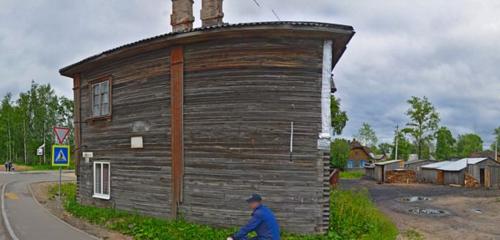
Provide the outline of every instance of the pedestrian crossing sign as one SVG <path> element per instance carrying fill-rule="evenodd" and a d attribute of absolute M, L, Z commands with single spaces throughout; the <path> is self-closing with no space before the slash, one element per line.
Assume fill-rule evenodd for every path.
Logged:
<path fill-rule="evenodd" d="M 52 148 L 52 166 L 69 166 L 70 156 L 70 146 L 68 145 L 53 145 Z"/>

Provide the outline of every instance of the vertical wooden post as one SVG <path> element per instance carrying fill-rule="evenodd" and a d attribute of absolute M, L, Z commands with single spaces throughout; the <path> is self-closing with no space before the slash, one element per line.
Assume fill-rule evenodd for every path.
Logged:
<path fill-rule="evenodd" d="M 180 46 L 176 47 L 173 47 L 171 51 L 171 67 L 170 65 L 171 76 L 171 138 L 172 184 L 172 217 L 175 218 L 178 216 L 178 208 L 182 201 L 183 175 L 184 169 L 183 152 L 184 148 L 183 143 L 183 75 L 184 71 L 183 66 L 183 48 Z"/>
<path fill-rule="evenodd" d="M 74 88 L 73 86 L 74 96 L 74 131 L 75 157 L 75 172 L 78 178 L 79 174 L 79 169 L 81 157 L 81 78 L 80 74 L 75 74 L 73 78 L 73 82 Z"/>

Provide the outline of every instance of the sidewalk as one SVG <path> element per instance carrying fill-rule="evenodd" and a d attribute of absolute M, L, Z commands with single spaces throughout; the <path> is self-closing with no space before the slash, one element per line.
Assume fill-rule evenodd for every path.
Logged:
<path fill-rule="evenodd" d="M 21 180 L 8 183 L 5 189 L 5 195 L 3 200 L 5 201 L 5 216 L 8 220 L 13 231 L 19 240 L 57 240 L 61 239 L 82 240 L 95 240 L 96 238 L 85 233 L 70 226 L 49 213 L 46 209 L 39 205 L 33 198 L 29 190 L 28 185 L 29 181 L 25 181 Z"/>

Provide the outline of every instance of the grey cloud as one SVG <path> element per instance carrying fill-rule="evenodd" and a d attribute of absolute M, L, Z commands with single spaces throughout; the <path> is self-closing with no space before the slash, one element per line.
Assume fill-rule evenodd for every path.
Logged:
<path fill-rule="evenodd" d="M 353 25 L 357 33 L 335 70 L 338 95 L 351 120 L 345 130 L 345 137 L 351 137 L 364 121 L 373 125 L 381 140 L 391 140 L 395 124 L 403 125 L 407 120 L 404 114 L 408 106 L 405 101 L 412 95 L 429 97 L 441 113 L 442 124 L 448 126 L 457 134 L 475 131 L 483 136 L 487 145 L 493 140 L 492 129 L 500 124 L 500 55 L 498 51 L 500 35 L 500 2 L 495 0 L 474 1 L 470 0 L 377 1 L 325 0 L 259 0 L 262 7 L 257 7 L 252 0 L 225 0 L 225 20 L 229 22 L 276 21 L 270 9 L 274 9 L 282 20 L 322 21 Z M 71 80 L 58 75 L 59 68 L 89 56 L 117 46 L 170 31 L 170 0 L 115 0 L 101 1 L 95 0 L 77 1 L 55 0 L 0 0 L 0 95 L 9 91 L 16 93 L 27 89 L 32 79 L 55 86 L 58 92 L 71 97 Z M 195 2 L 196 26 L 200 25 L 199 14 L 200 0 Z"/>

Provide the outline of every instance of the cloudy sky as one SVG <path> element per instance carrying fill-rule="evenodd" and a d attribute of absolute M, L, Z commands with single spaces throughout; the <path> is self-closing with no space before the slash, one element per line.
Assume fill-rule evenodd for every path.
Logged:
<path fill-rule="evenodd" d="M 404 113 L 408 107 L 405 101 L 411 96 L 426 96 L 434 103 L 441 115 L 442 124 L 451 128 L 455 135 L 473 132 L 480 134 L 488 146 L 493 139 L 492 132 L 500 123 L 500 1 L 496 0 L 423 0 L 419 1 L 389 0 L 380 1 L 364 0 L 259 0 L 260 8 L 251 0 L 225 0 L 225 22 L 275 21 L 272 8 L 282 20 L 320 21 L 353 25 L 357 33 L 335 70 L 336 81 L 343 107 L 348 112 L 350 119 L 344 133 L 344 137 L 352 137 L 363 122 L 368 122 L 374 127 L 380 139 L 390 141 L 395 124 L 403 125 L 407 122 Z M 51 83 L 58 93 L 72 98 L 72 81 L 58 75 L 58 69 L 89 56 L 117 46 L 170 31 L 170 0 L 0 0 L 0 95 L 10 92 L 15 94 L 28 89 L 31 80 L 43 83 Z M 199 15 L 200 1 L 195 1 L 195 17 Z M 201 24 L 197 19 L 196 26 Z"/>

